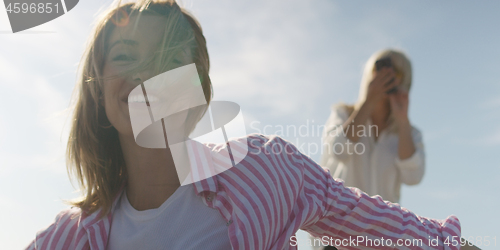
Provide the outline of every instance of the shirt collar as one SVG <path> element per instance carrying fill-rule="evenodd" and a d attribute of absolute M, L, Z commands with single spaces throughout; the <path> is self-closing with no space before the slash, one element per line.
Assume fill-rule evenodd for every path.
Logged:
<path fill-rule="evenodd" d="M 191 162 L 191 173 L 199 179 L 193 183 L 194 185 L 196 194 L 199 195 L 205 192 L 218 192 L 218 185 L 216 177 L 216 169 L 221 169 L 222 167 L 220 162 L 214 160 L 214 153 L 211 148 L 207 145 L 194 140 L 186 140 L 186 146 L 188 150 L 189 158 Z"/>
<path fill-rule="evenodd" d="M 103 211 L 100 207 L 98 210 L 91 214 L 87 214 L 86 212 L 82 211 L 82 216 L 81 223 L 84 229 L 87 229 L 97 223 L 103 220 L 107 220 L 107 222 L 111 222 L 111 216 L 118 202 L 119 201 L 125 187 L 126 182 L 124 182 L 119 189 L 119 190 L 115 196 L 114 200 L 109 213 L 105 216 L 102 215 Z"/>

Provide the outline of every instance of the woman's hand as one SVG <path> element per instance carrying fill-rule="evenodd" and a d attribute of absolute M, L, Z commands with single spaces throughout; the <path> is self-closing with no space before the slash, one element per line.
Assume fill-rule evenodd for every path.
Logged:
<path fill-rule="evenodd" d="M 409 101 L 408 92 L 400 90 L 398 92 L 389 95 L 390 104 L 393 116 L 398 127 L 398 134 L 399 138 L 398 149 L 398 153 L 399 159 L 403 160 L 408 158 L 412 156 L 415 152 L 415 147 L 412 136 L 412 130 L 408 116 L 408 111 Z"/>
<path fill-rule="evenodd" d="M 409 97 L 408 92 L 400 90 L 398 92 L 389 95 L 391 110 L 396 123 L 400 124 L 409 122 L 408 121 L 408 115 Z"/>
<path fill-rule="evenodd" d="M 385 67 L 378 71 L 374 72 L 374 76 L 372 80 L 369 84 L 368 89 L 366 95 L 365 102 L 371 105 L 374 105 L 384 97 L 387 95 L 386 92 L 393 88 L 397 86 L 399 82 L 396 77 L 394 69 Z"/>

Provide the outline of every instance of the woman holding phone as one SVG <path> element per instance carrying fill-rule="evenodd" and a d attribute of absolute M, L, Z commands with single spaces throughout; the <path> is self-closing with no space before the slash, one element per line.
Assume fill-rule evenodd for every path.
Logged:
<path fill-rule="evenodd" d="M 344 240 L 358 237 L 374 240 L 390 240 L 395 244 L 398 239 L 420 239 L 424 245 L 414 248 L 459 249 L 458 245 L 445 244 L 448 238 L 460 238 L 460 223 L 454 215 L 444 220 L 435 220 L 418 216 L 399 206 L 368 195 L 355 188 L 349 188 L 332 178 L 326 171 L 288 142 L 278 137 L 254 134 L 230 140 L 232 152 L 241 152 L 239 145 L 248 145 L 248 154 L 239 163 L 223 172 L 196 182 L 181 185 L 173 158 L 172 148 L 145 148 L 138 145 L 135 140 L 128 107 L 131 91 L 158 74 L 194 63 L 197 69 L 206 102 L 211 100 L 211 84 L 208 76 L 209 64 L 206 42 L 199 24 L 196 19 L 174 1 L 141 1 L 115 5 L 98 21 L 83 58 L 74 118 L 68 146 L 68 168 L 75 176 L 84 192 L 81 199 L 72 203 L 73 207 L 60 212 L 53 223 L 38 233 L 27 249 L 276 249 L 296 249 L 295 233 L 300 228 L 315 235 Z M 189 151 L 195 156 L 192 163 L 220 167 L 228 156 L 221 154 L 230 143 L 197 145 Z M 194 121 L 183 115 L 179 122 L 190 132 L 204 112 L 188 114 Z M 436 239 L 439 246 L 429 247 L 428 238 Z M 149 106 L 154 100 L 146 100 Z M 373 246 L 380 249 L 388 247 Z"/>
<path fill-rule="evenodd" d="M 339 178 L 345 181 L 345 185 L 359 188 L 370 195 L 380 195 L 385 200 L 398 203 L 400 199 L 400 188 L 403 183 L 409 185 L 416 185 L 422 180 L 425 167 L 425 155 L 421 132 L 411 125 L 408 115 L 409 100 L 408 95 L 412 82 L 412 71 L 410 61 L 403 52 L 395 50 L 383 50 L 373 54 L 366 64 L 360 90 L 359 101 L 354 105 L 337 104 L 333 106 L 331 114 L 325 126 L 323 137 L 325 148 L 321 161 L 321 165 L 329 169 L 334 178 Z"/>

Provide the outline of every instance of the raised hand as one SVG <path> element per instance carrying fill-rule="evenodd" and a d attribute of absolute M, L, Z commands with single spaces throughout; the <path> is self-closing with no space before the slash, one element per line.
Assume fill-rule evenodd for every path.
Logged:
<path fill-rule="evenodd" d="M 409 96 L 407 91 L 399 90 L 398 92 L 389 95 L 390 104 L 393 116 L 394 116 L 396 122 L 400 124 L 408 121 Z"/>
<path fill-rule="evenodd" d="M 384 67 L 379 71 L 374 72 L 373 78 L 369 84 L 368 89 L 366 95 L 365 101 L 372 105 L 375 104 L 384 97 L 388 95 L 386 92 L 395 87 L 399 85 L 400 80 L 396 76 L 395 72 L 393 68 Z"/>

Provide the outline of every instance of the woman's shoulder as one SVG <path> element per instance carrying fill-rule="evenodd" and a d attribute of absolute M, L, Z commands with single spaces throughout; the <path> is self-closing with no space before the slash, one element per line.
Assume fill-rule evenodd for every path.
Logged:
<path fill-rule="evenodd" d="M 75 207 L 70 207 L 59 212 L 56 216 L 54 221 L 48 227 L 37 232 L 35 239 L 31 242 L 27 249 L 37 249 L 62 249 L 62 246 L 68 246 L 68 244 L 73 243 L 77 239 L 75 238 L 82 229 L 82 223 L 80 223 L 82 219 L 82 209 Z"/>
<path fill-rule="evenodd" d="M 52 227 L 52 230 L 66 230 L 67 227 L 77 227 L 81 225 L 82 224 L 76 222 L 79 222 L 82 218 L 82 214 L 84 218 L 85 216 L 81 209 L 77 207 L 69 207 L 65 209 L 64 209 L 57 214 L 55 219 L 52 225 L 47 228 L 48 229 Z"/>
<path fill-rule="evenodd" d="M 250 196 L 260 195 L 266 193 L 272 196 L 277 195 L 280 197 L 296 197 L 301 193 L 300 190 L 304 188 L 314 189 L 314 186 L 321 182 L 326 183 L 327 179 L 330 175 L 327 170 L 322 168 L 308 156 L 301 152 L 301 148 L 296 146 L 287 140 L 277 135 L 267 135 L 255 133 L 243 137 L 231 139 L 248 145 L 248 153 L 244 160 L 240 163 L 217 176 L 217 178 L 223 186 L 230 184 L 231 188 L 227 188 L 226 192 L 232 193 L 236 190 L 245 190 L 245 192 L 239 192 L 240 195 L 244 193 Z"/>
<path fill-rule="evenodd" d="M 274 171 L 277 169 L 291 169 L 299 167 L 302 163 L 302 155 L 297 147 L 285 139 L 277 135 L 266 135 L 257 133 L 253 133 L 242 137 L 236 138 L 231 138 L 227 144 L 221 145 L 215 145 L 212 150 L 220 151 L 220 147 L 227 147 L 229 144 L 234 159 L 240 159 L 236 163 L 241 163 L 235 165 L 235 171 L 252 172 L 259 172 L 266 175 L 272 173 L 280 175 L 280 171 Z M 242 157 L 242 148 L 245 148 L 246 154 Z"/>
<path fill-rule="evenodd" d="M 216 158 L 218 163 L 220 163 L 222 158 L 227 158 L 231 157 L 235 164 L 241 168 L 244 166 L 247 168 L 258 169 L 267 168 L 273 165 L 277 159 L 277 156 L 285 161 L 290 168 L 294 166 L 299 154 L 299 150 L 293 144 L 277 135 L 266 135 L 258 133 L 253 133 L 244 136 L 231 138 L 225 143 L 208 143 L 204 144 L 212 151 L 212 156 Z M 286 163 L 280 162 L 281 166 Z"/>
<path fill-rule="evenodd" d="M 266 135 L 258 133 L 252 133 L 247 135 L 239 137 L 234 137 L 229 139 L 227 143 L 206 143 L 205 145 L 209 147 L 213 152 L 218 152 L 223 150 L 221 149 L 227 149 L 227 144 L 231 147 L 234 143 L 234 145 L 248 145 L 248 153 L 256 153 L 253 151 L 257 151 L 260 153 L 265 152 L 269 152 L 260 150 L 259 149 L 269 148 L 275 145 L 280 145 L 284 146 L 288 145 L 293 146 L 290 142 L 277 135 Z"/>
<path fill-rule="evenodd" d="M 249 199 L 253 199 L 261 194 L 272 192 L 271 196 L 280 195 L 293 197 L 297 195 L 302 183 L 304 179 L 303 156 L 293 144 L 277 135 L 267 135 L 254 133 L 245 136 L 229 140 L 231 151 L 235 151 L 230 143 L 237 142 L 242 144 L 246 143 L 248 148 L 247 154 L 242 161 L 227 170 L 223 172 L 216 177 L 219 182 L 223 186 L 229 185 L 225 192 L 233 194 L 235 190 L 239 190 L 238 193 L 242 194 Z"/>
<path fill-rule="evenodd" d="M 247 135 L 243 137 L 233 139 L 234 141 L 242 143 L 246 143 L 249 147 L 248 152 L 250 155 L 267 154 L 279 154 L 288 152 L 289 153 L 296 153 L 298 150 L 292 143 L 281 137 L 277 135 L 266 135 L 258 133 L 253 133 Z M 288 149 L 288 151 L 284 150 Z"/>
<path fill-rule="evenodd" d="M 329 117 L 326 123 L 326 128 L 324 129 L 328 130 L 333 128 L 347 120 L 354 110 L 354 106 L 343 103 L 336 103 L 338 104 L 333 104 L 330 108 L 331 112 Z"/>
<path fill-rule="evenodd" d="M 341 103 L 332 104 L 330 108 L 332 113 L 335 113 L 349 116 L 354 110 L 355 109 L 354 105 L 346 104 L 347 103 L 339 102 Z"/>

